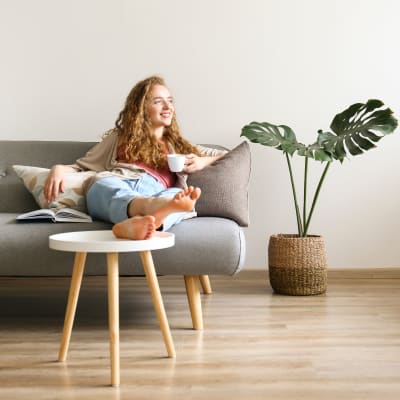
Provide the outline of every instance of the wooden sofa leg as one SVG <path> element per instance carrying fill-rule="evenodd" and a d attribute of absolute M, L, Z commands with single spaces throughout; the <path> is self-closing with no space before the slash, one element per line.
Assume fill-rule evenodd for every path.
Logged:
<path fill-rule="evenodd" d="M 203 291 L 204 294 L 212 294 L 212 290 L 210 280 L 208 275 L 200 275 L 199 277 L 200 281 Z"/>
<path fill-rule="evenodd" d="M 196 330 L 203 330 L 203 323 L 201 301 L 199 285 L 199 276 L 195 275 L 185 275 L 184 278 L 185 284 L 191 315 L 193 327 Z"/>

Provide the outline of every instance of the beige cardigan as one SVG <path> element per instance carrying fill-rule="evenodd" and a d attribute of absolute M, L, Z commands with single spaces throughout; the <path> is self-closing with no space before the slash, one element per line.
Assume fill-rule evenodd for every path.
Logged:
<path fill-rule="evenodd" d="M 88 151 L 82 158 L 78 159 L 72 167 L 79 171 L 89 170 L 96 172 L 96 176 L 85 186 L 86 191 L 95 180 L 111 176 L 116 176 L 125 179 L 136 179 L 141 177 L 146 171 L 132 164 L 117 162 L 118 137 L 117 130 L 113 129 L 106 132 L 103 137 L 102 141 L 97 144 Z M 197 146 L 202 156 L 216 156 L 227 153 L 225 151 L 206 147 L 198 145 Z M 183 173 L 177 173 L 177 187 L 187 188 L 187 174 Z M 170 152 L 175 152 L 174 148 L 170 145 Z"/>

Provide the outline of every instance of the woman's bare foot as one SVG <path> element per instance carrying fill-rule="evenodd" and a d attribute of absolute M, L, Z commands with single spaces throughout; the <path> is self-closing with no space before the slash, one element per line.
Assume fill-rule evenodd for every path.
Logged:
<path fill-rule="evenodd" d="M 121 238 L 135 240 L 145 240 L 151 238 L 156 229 L 156 223 L 155 225 L 156 217 L 149 215 L 145 216 L 136 216 L 125 220 L 121 222 L 114 225 L 112 229 L 113 233 L 117 238 Z"/>
<path fill-rule="evenodd" d="M 199 198 L 201 194 L 200 188 L 195 188 L 192 186 L 187 187 L 189 188 L 184 189 L 163 205 L 154 211 L 152 214 L 155 218 L 156 229 L 157 228 L 162 225 L 164 219 L 170 214 L 174 212 L 192 211 L 194 208 L 196 202 Z"/>

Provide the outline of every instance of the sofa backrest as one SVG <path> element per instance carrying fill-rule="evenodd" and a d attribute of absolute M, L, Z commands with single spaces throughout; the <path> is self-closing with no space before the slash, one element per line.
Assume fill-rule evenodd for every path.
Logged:
<path fill-rule="evenodd" d="M 0 212 L 5 212 L 20 213 L 29 211 L 39 208 L 32 196 L 24 186 L 22 180 L 19 179 L 11 166 L 16 164 L 49 168 L 56 164 L 73 164 L 76 160 L 84 155 L 95 143 L 91 142 L 52 141 L 0 141 Z"/>

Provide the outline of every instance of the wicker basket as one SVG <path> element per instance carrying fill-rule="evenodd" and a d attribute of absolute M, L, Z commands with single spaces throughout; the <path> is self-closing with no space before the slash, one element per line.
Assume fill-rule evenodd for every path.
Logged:
<path fill-rule="evenodd" d="M 290 295 L 315 295 L 325 293 L 327 284 L 327 265 L 324 241 L 322 237 L 311 235 L 302 239 L 296 235 L 288 235 L 290 234 L 271 235 L 268 249 L 269 271 L 270 284 L 276 293 Z"/>

